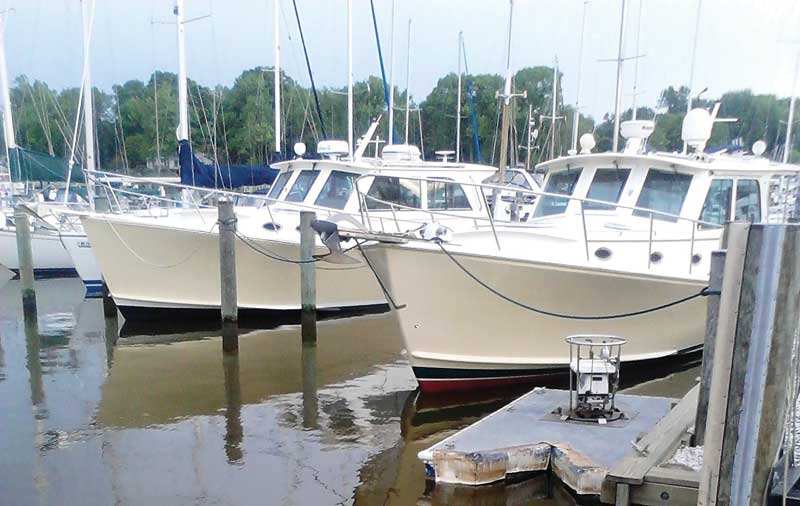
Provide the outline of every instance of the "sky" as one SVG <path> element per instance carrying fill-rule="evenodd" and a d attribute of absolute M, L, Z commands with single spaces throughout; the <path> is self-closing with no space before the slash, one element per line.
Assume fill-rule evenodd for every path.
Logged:
<path fill-rule="evenodd" d="M 701 5 L 693 90 L 708 88 L 706 97 L 716 97 L 727 91 L 748 88 L 759 92 L 790 96 L 800 41 L 800 2 L 796 0 L 626 0 L 625 56 L 636 56 L 637 28 L 641 58 L 624 62 L 623 108 L 632 106 L 635 65 L 638 61 L 638 104 L 654 106 L 664 86 L 689 84 L 698 1 Z M 565 102 L 576 103 L 578 69 L 582 60 L 581 110 L 597 118 L 614 109 L 616 64 L 597 60 L 617 58 L 622 0 L 514 0 L 511 69 L 537 65 L 552 65 L 556 58 L 564 75 L 563 90 Z M 415 100 L 423 101 L 441 76 L 457 70 L 457 33 L 463 30 L 470 73 L 504 73 L 509 2 L 504 0 L 395 0 L 393 77 L 400 88 L 405 88 L 407 58 L 410 53 L 410 90 Z M 201 18 L 186 25 L 188 75 L 204 85 L 229 84 L 245 69 L 274 63 L 273 0 L 186 0 L 186 19 Z M 96 0 L 92 42 L 92 77 L 94 85 L 105 90 L 129 79 L 147 79 L 154 69 L 177 71 L 177 47 L 172 0 Z M 6 29 L 7 68 L 12 79 L 21 74 L 44 81 L 58 89 L 79 85 L 82 73 L 81 0 L 0 0 L 9 10 Z M 347 0 L 297 0 L 316 85 L 345 86 L 347 78 Z M 352 0 L 354 80 L 380 74 L 369 0 Z M 282 69 L 304 85 L 309 85 L 291 0 L 280 0 L 281 12 Z M 392 0 L 374 0 L 387 73 L 390 65 Z M 583 5 L 587 11 L 583 58 L 579 58 Z M 409 18 L 411 22 L 410 52 L 406 50 Z"/>

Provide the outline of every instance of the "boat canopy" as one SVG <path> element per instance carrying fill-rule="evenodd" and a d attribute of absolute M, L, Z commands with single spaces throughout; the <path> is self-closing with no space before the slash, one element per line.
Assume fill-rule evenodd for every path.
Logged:
<path fill-rule="evenodd" d="M 12 182 L 67 182 L 69 175 L 69 162 L 65 159 L 23 148 L 17 147 L 9 150 L 9 166 Z M 85 183 L 83 169 L 77 164 L 73 168 L 73 172 L 70 181 L 74 183 Z"/>
<path fill-rule="evenodd" d="M 232 189 L 247 186 L 271 185 L 280 171 L 267 165 L 216 165 L 202 162 L 194 155 L 189 140 L 180 140 L 178 149 L 179 153 L 180 175 L 181 184 L 203 188 Z"/>

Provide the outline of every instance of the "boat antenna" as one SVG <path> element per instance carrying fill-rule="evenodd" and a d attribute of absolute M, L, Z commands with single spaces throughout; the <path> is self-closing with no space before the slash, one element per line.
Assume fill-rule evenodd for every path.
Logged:
<path fill-rule="evenodd" d="M 389 74 L 389 110 L 388 119 L 389 129 L 388 140 L 392 143 L 396 143 L 396 135 L 394 121 L 394 78 L 393 74 L 394 64 L 394 29 L 395 7 L 395 0 L 392 0 L 391 6 L 390 27 L 390 51 Z"/>
<path fill-rule="evenodd" d="M 83 82 L 84 94 L 84 125 L 85 147 L 85 161 L 84 172 L 90 211 L 94 211 L 94 188 L 87 171 L 94 171 L 96 167 L 95 158 L 94 118 L 90 52 L 91 48 L 91 35 L 95 9 L 95 0 L 82 0 L 82 13 L 84 56 L 84 78 Z"/>
<path fill-rule="evenodd" d="M 584 0 L 579 48 L 576 95 L 575 107 L 573 112 L 572 139 L 572 148 L 577 154 L 578 146 L 578 140 L 580 113 L 580 98 L 583 60 L 583 56 L 585 32 L 587 9 L 590 0 Z"/>
<path fill-rule="evenodd" d="M 348 151 L 349 157 L 352 161 L 354 152 L 353 123 L 353 69 L 352 46 L 352 0 L 347 0 L 347 70 L 348 74 L 347 81 L 347 104 L 348 138 Z"/>
<path fill-rule="evenodd" d="M 551 132 L 550 159 L 555 159 L 555 154 L 556 131 L 557 111 L 558 83 L 558 78 L 559 70 L 557 57 L 556 56 L 553 71 L 552 107 L 551 114 Z"/>
<path fill-rule="evenodd" d="M 462 47 L 463 31 L 459 31 L 458 36 L 458 43 L 457 82 L 456 133 L 455 163 L 460 163 L 461 139 L 461 103 L 462 81 L 461 63 L 462 57 Z"/>
<path fill-rule="evenodd" d="M 643 6 L 643 0 L 639 0 L 637 19 L 637 25 L 635 49 L 634 75 L 632 99 L 632 120 L 637 120 L 637 99 L 639 94 L 638 87 L 639 63 L 639 56 L 641 28 L 641 21 Z"/>
<path fill-rule="evenodd" d="M 303 32 L 298 10 L 296 0 L 292 0 L 296 19 L 303 49 L 311 86 L 315 102 L 316 110 L 320 123 L 320 127 L 323 139 L 327 139 L 327 134 L 325 129 L 323 116 L 317 91 L 314 80 Z"/>
<path fill-rule="evenodd" d="M 275 54 L 274 73 L 274 99 L 275 147 L 276 157 L 279 158 L 282 151 L 281 144 L 282 137 L 281 128 L 281 77 L 280 54 L 280 32 L 279 28 L 280 12 L 280 0 L 274 0 L 274 50 Z"/>
<path fill-rule="evenodd" d="M 387 109 L 387 115 L 390 115 L 390 106 L 391 108 L 389 91 L 382 53 L 381 45 L 374 4 L 374 0 L 370 0 L 370 4 L 374 29 L 377 46 L 384 93 L 385 102 Z"/>
<path fill-rule="evenodd" d="M 796 96 L 797 92 L 797 81 L 798 71 L 800 71 L 800 48 L 797 54 L 794 72 L 793 76 L 792 93 L 790 100 L 786 134 L 784 151 L 782 160 L 784 164 L 789 163 L 790 161 L 792 149 L 792 134 Z"/>

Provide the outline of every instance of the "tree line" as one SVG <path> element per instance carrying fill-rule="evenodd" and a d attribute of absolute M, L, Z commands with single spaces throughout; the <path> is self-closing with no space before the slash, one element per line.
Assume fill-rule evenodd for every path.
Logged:
<path fill-rule="evenodd" d="M 175 153 L 177 117 L 177 75 L 156 70 L 147 81 L 130 80 L 107 91 L 93 90 L 97 157 L 103 170 L 141 172 L 148 162 L 152 167 Z M 231 86 L 205 87 L 189 79 L 190 135 L 195 151 L 218 163 L 251 164 L 268 162 L 275 155 L 273 68 L 259 67 L 244 71 Z M 78 103 L 79 88 L 53 90 L 46 83 L 20 76 L 10 91 L 18 146 L 64 158 L 69 156 Z M 757 139 L 766 141 L 769 155 L 779 160 L 784 145 L 789 99 L 742 90 L 729 92 L 716 99 L 695 99 L 695 107 L 711 107 L 715 101 L 721 101 L 720 117 L 736 118 L 737 122 L 716 124 L 708 146 L 736 144 L 748 149 Z M 514 93 L 527 93 L 527 97 L 513 100 L 509 163 L 521 165 L 527 163 L 529 143 L 531 165 L 548 157 L 553 139 L 550 119 L 553 97 L 553 68 L 544 66 L 523 68 L 514 74 Z M 322 137 L 347 139 L 346 88 L 319 89 L 319 113 L 310 89 L 282 73 L 282 152 L 290 152 L 294 143 L 303 140 L 311 150 Z M 495 164 L 499 159 L 500 104 L 495 93 L 503 88 L 503 78 L 496 74 L 478 74 L 463 78 L 461 101 L 461 144 L 462 160 Z M 409 142 L 421 147 L 429 160 L 440 150 L 455 150 L 458 75 L 451 73 L 441 77 L 427 97 L 418 103 L 412 99 L 409 114 Z M 649 140 L 652 149 L 674 151 L 682 148 L 680 132 L 689 92 L 686 87 L 669 87 L 662 91 L 658 107 L 637 107 L 638 119 L 656 119 L 656 130 Z M 389 132 L 383 82 L 374 76 L 354 84 L 354 135 L 363 134 L 374 119 L 381 115 L 380 138 L 384 143 Z M 560 85 L 564 74 L 559 74 L 556 96 L 557 112 L 554 153 L 562 156 L 570 149 L 574 106 L 564 103 Z M 613 114 L 598 121 L 588 115 L 579 114 L 579 133 L 594 132 L 598 150 L 610 150 L 613 130 Z M 395 92 L 395 142 L 404 142 L 406 129 L 405 91 Z M 481 159 L 474 141 L 476 131 L 480 145 Z M 623 121 L 633 116 L 630 109 L 623 113 Z M 82 143 L 77 144 L 78 159 L 82 158 Z M 800 142 L 793 141 L 793 151 L 797 154 Z M 476 130 L 470 116 L 474 106 Z"/>

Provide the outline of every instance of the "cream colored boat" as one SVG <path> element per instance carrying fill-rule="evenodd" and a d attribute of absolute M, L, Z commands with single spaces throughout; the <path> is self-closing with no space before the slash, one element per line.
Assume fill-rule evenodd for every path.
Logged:
<path fill-rule="evenodd" d="M 265 314 L 271 311 L 300 309 L 300 268 L 288 261 L 299 259 L 299 209 L 315 210 L 319 218 L 345 222 L 351 227 L 360 222 L 385 232 L 404 232 L 430 220 L 430 211 L 445 211 L 453 228 L 458 228 L 462 217 L 487 216 L 486 206 L 477 186 L 470 190 L 461 184 L 478 183 L 494 172 L 494 168 L 476 165 L 420 161 L 417 148 L 405 146 L 384 149 L 384 159 L 362 159 L 355 162 L 335 159 L 297 159 L 276 165 L 282 170 L 269 192 L 268 203 L 253 196 L 261 206 L 236 206 L 239 239 L 236 244 L 238 300 L 241 316 Z M 195 207 L 180 209 L 158 209 L 150 216 L 123 214 L 85 214 L 82 222 L 105 280 L 118 306 L 126 318 L 204 314 L 218 318 L 220 301 L 219 262 L 219 245 L 216 207 Z M 317 266 L 317 306 L 321 309 L 386 307 L 384 295 L 368 266 L 360 262 L 352 265 L 321 263 Z M 364 204 L 353 189 L 357 179 L 366 196 Z M 320 242 L 316 253 L 324 255 L 328 251 Z M 424 177 L 438 179 L 421 182 Z"/>
<path fill-rule="evenodd" d="M 628 363 L 668 358 L 701 349 L 704 333 L 705 299 L 699 295 L 707 284 L 711 254 L 719 245 L 722 224 L 731 220 L 762 221 L 767 209 L 770 178 L 778 174 L 797 174 L 797 167 L 771 164 L 768 160 L 754 156 L 642 154 L 634 148 L 625 153 L 581 154 L 552 160 L 538 167 L 548 173 L 531 221 L 515 225 L 481 225 L 473 230 L 454 231 L 451 237 L 436 242 L 410 237 L 407 243 L 386 242 L 365 249 L 396 303 L 404 307 L 396 311 L 413 369 L 423 390 L 447 390 L 533 379 L 563 370 L 570 359 L 565 337 L 574 334 L 611 334 L 626 338 L 622 359 Z"/>

